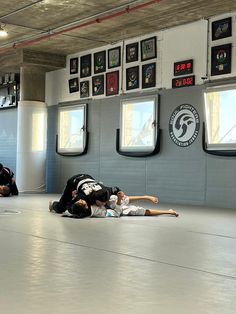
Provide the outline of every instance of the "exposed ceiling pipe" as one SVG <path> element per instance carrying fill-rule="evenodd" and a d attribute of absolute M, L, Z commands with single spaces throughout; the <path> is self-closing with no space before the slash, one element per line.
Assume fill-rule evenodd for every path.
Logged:
<path fill-rule="evenodd" d="M 90 20 L 96 17 L 98 17 L 102 15 L 110 14 L 111 12 L 118 11 L 124 8 L 127 8 L 127 6 L 133 5 L 139 2 L 141 2 L 144 0 L 134 0 L 129 2 L 129 4 L 124 4 L 108 10 L 101 12 L 103 13 L 98 13 L 92 16 L 90 16 L 81 20 L 74 21 L 57 27 L 55 28 L 50 28 L 51 33 L 55 31 L 59 31 L 60 29 L 64 29 L 78 24 L 83 22 L 86 20 Z M 38 3 L 46 1 L 47 0 L 38 0 L 38 1 L 26 6 L 0 17 L 0 20 L 12 15 L 14 15 Z M 21 27 L 33 30 L 39 31 L 42 33 L 48 33 L 48 29 L 41 29 L 35 28 L 20 24 L 16 24 L 11 22 L 10 24 L 5 21 L 5 24 L 7 24 L 18 27 Z M 7 46 L 11 44 L 9 43 L 8 43 L 2 46 Z M 33 35 L 34 37 L 38 36 L 40 35 Z"/>
<path fill-rule="evenodd" d="M 160 2 L 162 0 L 152 0 L 145 3 L 130 7 L 131 6 L 128 6 L 124 9 L 120 11 L 103 16 L 99 17 L 96 18 L 87 22 L 82 23 L 78 25 L 67 28 L 60 31 L 55 31 L 51 33 L 50 32 L 50 31 L 46 34 L 40 37 L 35 38 L 30 40 L 25 40 L 21 42 L 18 44 L 13 44 L 13 46 L 6 48 L 2 48 L 0 49 L 0 53 L 6 52 L 11 50 L 25 47 L 39 42 L 48 39 L 61 35 L 67 32 L 71 31 L 88 26 L 95 24 L 100 23 L 107 20 L 112 19 L 116 17 L 131 13 L 138 10 L 142 9 L 146 7 Z"/>
<path fill-rule="evenodd" d="M 75 21 L 53 28 L 42 29 L 34 28 L 24 25 L 12 23 L 9 24 L 16 27 L 21 27 L 40 32 L 36 35 L 30 35 L 25 38 L 24 41 L 28 41 L 34 38 L 34 39 L 46 34 L 52 34 L 60 30 L 66 29 L 73 26 L 77 25 L 77 26 L 86 21 L 90 21 L 99 17 L 102 15 L 108 15 L 114 12 L 116 12 L 125 8 L 126 10 L 127 6 L 133 6 L 137 3 L 144 1 L 142 0 L 134 0 L 128 2 L 130 3 L 126 4 L 120 5 L 116 7 L 91 16 Z M 16 14 L 40 2 L 47 1 L 45 0 L 38 0 L 38 1 L 26 6 L 16 10 L 1 17 L 3 19 L 8 16 Z M 11 47 L 11 45 L 15 45 L 19 42 L 23 42 L 23 38 L 18 40 L 13 40 L 1 45 L 0 49 L 6 47 Z M 91 40 L 95 40 L 97 42 L 102 42 L 106 44 L 110 44 L 111 43 L 104 40 L 100 40 L 92 39 Z M 79 36 L 75 36 L 66 34 L 61 34 L 63 35 L 78 38 L 82 38 L 84 37 Z M 90 40 L 89 38 L 83 38 L 85 39 Z"/>
<path fill-rule="evenodd" d="M 16 14 L 24 10 L 29 8 L 30 7 L 31 7 L 41 2 L 46 1 L 44 0 L 39 0 L 35 2 L 20 8 L 16 10 L 2 16 L 0 16 L 0 19 L 3 19 L 15 14 Z"/>

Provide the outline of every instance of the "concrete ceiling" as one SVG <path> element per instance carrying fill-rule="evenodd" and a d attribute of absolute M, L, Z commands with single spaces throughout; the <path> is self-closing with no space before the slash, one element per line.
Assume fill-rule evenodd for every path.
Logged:
<path fill-rule="evenodd" d="M 162 30 L 168 28 L 206 18 L 224 13 L 229 13 L 236 10 L 236 0 L 230 0 L 149 0 L 144 1 L 116 0 L 23 0 L 15 0 L 7 1 L 3 0 L 1 4 L 0 20 L 1 24 L 8 31 L 8 37 L 4 38 L 0 38 L 0 58 L 4 56 L 4 60 L 14 54 L 16 50 L 25 49 L 33 51 L 59 55 L 66 55 L 87 50 L 126 39 Z"/>

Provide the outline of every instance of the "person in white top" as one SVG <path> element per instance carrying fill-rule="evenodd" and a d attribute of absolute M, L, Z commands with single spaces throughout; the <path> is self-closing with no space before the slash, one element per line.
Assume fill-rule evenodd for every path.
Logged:
<path fill-rule="evenodd" d="M 119 202 L 119 210 L 121 211 L 121 215 L 126 216 L 154 216 L 166 214 L 177 217 L 180 215 L 177 212 L 172 209 L 167 210 L 151 209 L 144 208 L 144 207 L 131 204 L 132 203 L 136 201 L 145 200 L 146 200 L 154 204 L 158 204 L 159 201 L 157 197 L 147 195 L 141 196 L 128 196 L 126 195 L 122 192 L 119 193 L 122 194 L 122 198 Z M 118 199 L 116 195 L 112 195 L 109 200 L 109 205 L 108 205 L 111 209 L 115 210 L 118 203 Z"/>
<path fill-rule="evenodd" d="M 81 199 L 77 201 L 62 214 L 62 217 L 82 218 L 89 217 L 103 218 L 108 217 L 115 217 L 119 218 L 121 214 L 121 210 L 120 206 L 122 198 L 124 193 L 122 192 L 118 192 L 117 195 L 115 208 L 111 209 L 112 208 L 106 208 L 104 203 L 101 202 L 93 205 L 89 205 L 85 200 Z"/>
<path fill-rule="evenodd" d="M 107 209 L 104 204 L 99 205 L 101 206 L 93 205 L 89 206 L 87 202 L 81 199 L 72 205 L 71 208 L 67 209 L 62 216 L 67 217 L 81 218 L 90 217 L 102 218 L 109 217 L 132 216 L 156 216 L 165 214 L 177 217 L 180 215 L 172 209 L 166 210 L 153 209 L 149 209 L 139 206 L 134 205 L 130 205 L 130 203 L 140 200 L 146 200 L 152 203 L 157 204 L 158 202 L 158 198 L 153 196 L 146 195 L 142 196 L 126 196 L 121 190 L 117 195 L 112 195 L 109 200 Z"/>

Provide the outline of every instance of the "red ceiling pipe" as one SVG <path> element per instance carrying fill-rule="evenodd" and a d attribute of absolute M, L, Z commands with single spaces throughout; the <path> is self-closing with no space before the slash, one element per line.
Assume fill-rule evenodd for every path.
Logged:
<path fill-rule="evenodd" d="M 54 32 L 55 33 L 49 33 L 40 37 L 31 40 L 27 40 L 23 41 L 18 44 L 14 43 L 12 47 L 4 48 L 0 49 L 0 53 L 8 51 L 14 49 L 20 48 L 37 43 L 44 40 L 63 34 L 70 31 L 88 26 L 108 20 L 128 13 L 128 14 L 133 12 L 134 11 L 145 8 L 146 7 L 156 3 L 158 3 L 162 0 L 152 0 L 150 1 L 133 7 L 129 7 L 129 6 L 125 9 L 121 11 L 105 16 L 80 24 L 76 26 L 73 26 L 63 30 Z"/>

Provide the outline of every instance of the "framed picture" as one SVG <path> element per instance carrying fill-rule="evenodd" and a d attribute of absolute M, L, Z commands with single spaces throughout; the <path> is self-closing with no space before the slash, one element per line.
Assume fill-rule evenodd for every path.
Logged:
<path fill-rule="evenodd" d="M 78 72 L 78 58 L 71 58 L 70 61 L 70 74 L 77 74 Z"/>
<path fill-rule="evenodd" d="M 126 63 L 137 61 L 138 61 L 139 53 L 138 54 L 139 50 L 139 44 L 140 43 L 136 42 L 134 43 L 133 43 L 126 45 Z"/>
<path fill-rule="evenodd" d="M 141 41 L 141 61 L 145 61 L 151 59 L 156 58 L 156 36 L 149 38 Z"/>
<path fill-rule="evenodd" d="M 119 92 L 119 71 L 116 71 L 112 72 L 106 73 L 106 96 L 117 95 Z"/>
<path fill-rule="evenodd" d="M 134 66 L 136 67 L 127 68 L 126 71 L 126 90 L 131 90 L 139 88 L 139 66 Z"/>
<path fill-rule="evenodd" d="M 232 36 L 232 18 L 230 17 L 223 19 L 212 22 L 212 41 L 228 37 Z"/>
<path fill-rule="evenodd" d="M 84 82 L 80 82 L 80 98 L 88 98 L 89 96 L 89 81 L 82 81 Z"/>
<path fill-rule="evenodd" d="M 142 86 L 143 90 L 145 88 L 155 87 L 156 85 L 156 63 L 152 63 L 150 64 L 146 64 L 142 66 Z"/>
<path fill-rule="evenodd" d="M 102 51 L 100 52 L 94 53 L 94 74 L 99 74 L 97 73 L 105 72 L 106 70 L 106 51 Z"/>
<path fill-rule="evenodd" d="M 232 44 L 224 44 L 226 45 L 216 46 L 211 48 L 211 76 L 224 74 L 231 73 L 231 58 Z"/>
<path fill-rule="evenodd" d="M 79 83 L 78 78 L 72 78 L 74 79 L 70 79 L 69 82 L 69 92 L 71 93 L 78 92 L 79 90 Z"/>
<path fill-rule="evenodd" d="M 104 94 L 104 75 L 100 75 L 92 77 L 92 92 L 93 96 L 96 96 Z"/>
<path fill-rule="evenodd" d="M 114 68 L 120 66 L 121 62 L 121 47 L 115 47 L 117 48 L 109 49 L 108 52 L 108 67 L 109 69 Z"/>
<path fill-rule="evenodd" d="M 82 78 L 86 77 L 91 76 L 91 54 L 87 55 L 85 55 L 80 58 L 80 77 Z"/>

